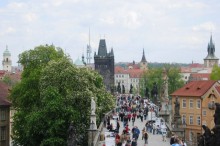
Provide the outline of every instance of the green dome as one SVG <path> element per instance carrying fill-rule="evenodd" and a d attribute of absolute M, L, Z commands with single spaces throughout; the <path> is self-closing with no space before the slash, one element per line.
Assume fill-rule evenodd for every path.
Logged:
<path fill-rule="evenodd" d="M 76 66 L 84 66 L 84 63 L 78 58 L 74 63 Z"/>
<path fill-rule="evenodd" d="M 11 54 L 7 48 L 6 49 L 3 54 L 3 56 L 11 56 Z"/>

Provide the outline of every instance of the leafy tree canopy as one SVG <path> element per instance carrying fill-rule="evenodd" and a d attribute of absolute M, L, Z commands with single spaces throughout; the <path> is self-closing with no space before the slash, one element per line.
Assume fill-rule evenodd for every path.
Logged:
<path fill-rule="evenodd" d="M 99 115 L 108 111 L 114 106 L 114 99 L 110 94 L 106 92 L 102 81 L 102 77 L 96 72 L 83 68 L 80 69 L 71 64 L 67 57 L 64 56 L 62 50 L 58 50 L 53 46 L 40 46 L 32 50 L 26 51 L 21 54 L 19 59 L 23 66 L 24 64 L 24 69 L 21 82 L 12 89 L 11 98 L 13 105 L 17 112 L 15 113 L 14 118 L 13 132 L 14 132 L 13 138 L 16 144 L 25 146 L 36 145 L 48 146 L 55 145 L 53 146 L 67 145 L 67 130 L 72 120 L 73 121 L 79 138 L 78 142 L 82 145 L 87 145 L 87 130 L 89 126 L 90 105 L 91 97 L 95 97 L 97 105 L 97 109 L 96 113 Z M 100 121 L 99 116 L 98 119 Z"/>
<path fill-rule="evenodd" d="M 220 67 L 219 67 L 216 65 L 214 65 L 212 71 L 211 75 L 210 76 L 211 80 L 220 80 Z"/>
<path fill-rule="evenodd" d="M 163 85 L 164 87 L 164 71 L 167 75 L 168 79 L 168 93 L 170 94 L 176 90 L 184 85 L 184 83 L 182 79 L 178 68 L 174 66 L 168 65 L 170 64 L 165 64 L 163 67 L 159 68 L 151 68 L 143 74 L 142 78 L 140 82 L 141 91 L 141 95 L 144 97 L 146 91 L 146 87 L 149 92 L 150 93 L 153 88 L 153 84 L 156 83 L 157 85 L 158 92 L 159 96 L 161 96 Z"/>

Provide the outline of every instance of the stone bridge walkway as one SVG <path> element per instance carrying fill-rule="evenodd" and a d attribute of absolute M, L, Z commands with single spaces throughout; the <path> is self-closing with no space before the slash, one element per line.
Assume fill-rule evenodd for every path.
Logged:
<path fill-rule="evenodd" d="M 168 137 L 166 140 L 166 142 L 162 141 L 162 135 L 154 135 L 151 133 L 149 133 L 149 135 L 148 144 L 145 146 L 170 146 L 169 142 L 170 140 Z M 134 124 L 135 127 L 136 125 L 139 129 L 140 131 L 141 133 L 141 131 L 145 125 L 146 124 L 146 120 L 145 119 L 142 123 L 140 119 L 141 118 L 137 119 L 136 120 Z M 144 140 L 142 140 L 142 132 L 139 136 L 139 138 L 137 142 L 137 146 L 144 146 Z M 123 129 L 123 124 L 121 121 L 120 124 L 121 126 L 120 127 L 119 134 L 121 134 Z M 132 127 L 132 123 L 130 120 L 129 124 L 129 128 L 132 129 L 133 125 Z M 101 143 L 100 141 L 98 146 L 103 146 L 104 142 L 103 140 Z M 104 133 L 104 131 L 109 131 L 105 128 L 104 128 L 102 133 Z"/>

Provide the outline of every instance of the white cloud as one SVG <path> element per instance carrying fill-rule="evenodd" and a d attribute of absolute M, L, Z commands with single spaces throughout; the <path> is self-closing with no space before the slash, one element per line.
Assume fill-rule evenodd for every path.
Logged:
<path fill-rule="evenodd" d="M 216 26 L 215 25 L 213 22 L 206 22 L 201 24 L 200 24 L 192 27 L 192 30 L 195 31 L 209 31 L 210 32 L 215 31 Z"/>
<path fill-rule="evenodd" d="M 36 21 L 38 17 L 36 13 L 30 12 L 28 14 L 27 12 L 24 16 L 24 19 L 29 22 L 31 22 Z"/>
<path fill-rule="evenodd" d="M 195 56 L 200 56 L 201 60 L 207 54 L 194 54 L 189 52 L 193 50 L 199 50 L 204 47 L 206 48 L 211 30 L 215 35 L 215 42 L 219 42 L 220 38 L 220 32 L 218 28 L 220 24 L 218 17 L 220 10 L 220 6 L 217 0 L 210 1 L 180 0 L 153 0 L 149 1 L 143 0 L 135 0 L 131 1 L 123 0 L 49 0 L 23 0 L 19 2 L 16 0 L 12 0 L 0 7 L 0 33 L 1 37 L 0 42 L 0 61 L 2 52 L 1 45 L 5 46 L 6 41 L 9 46 L 9 50 L 16 56 L 23 51 L 45 43 L 51 44 L 52 43 L 62 48 L 67 49 L 74 60 L 83 53 L 81 48 L 85 49 L 88 42 L 88 29 L 91 28 L 91 43 L 93 51 L 97 51 L 99 39 L 105 36 L 108 48 L 115 47 L 116 62 L 122 60 L 132 61 L 131 58 L 141 58 L 141 54 L 134 53 L 135 51 L 142 52 L 143 46 L 150 55 L 148 61 L 156 61 L 158 60 L 166 62 L 175 62 L 174 57 L 166 56 L 175 52 L 181 52 L 182 58 L 181 62 L 188 62 Z M 216 48 L 216 54 L 220 54 L 220 49 Z M 182 57 L 185 51 L 189 56 Z M 163 51 L 165 51 L 167 55 L 161 55 Z M 17 58 L 13 58 L 15 63 Z M 131 52 L 126 54 L 124 52 Z"/>
<path fill-rule="evenodd" d="M 23 2 L 12 2 L 8 4 L 8 8 L 11 9 L 15 10 L 18 9 L 22 9 L 28 7 L 26 6 L 28 5 Z"/>

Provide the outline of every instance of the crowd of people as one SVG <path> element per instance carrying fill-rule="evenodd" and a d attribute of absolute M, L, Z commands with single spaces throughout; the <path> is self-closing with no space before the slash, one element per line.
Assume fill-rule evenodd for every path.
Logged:
<path fill-rule="evenodd" d="M 173 133 L 172 134 L 172 135 L 170 139 L 170 145 L 173 146 L 187 146 L 186 142 L 182 139 L 178 137 L 178 136 Z"/>
<path fill-rule="evenodd" d="M 107 117 L 106 116 L 106 121 L 107 129 L 115 133 L 115 140 L 116 146 L 137 146 L 137 140 L 141 137 L 145 144 L 148 144 L 149 137 L 149 133 L 156 134 L 161 134 L 159 127 L 155 126 L 154 122 L 152 121 L 148 121 L 147 119 L 149 110 L 150 111 L 157 113 L 159 109 L 154 104 L 154 106 L 146 99 L 139 97 L 141 96 L 135 96 L 137 97 L 127 95 L 117 96 L 117 107 L 115 111 L 113 111 L 112 115 Z M 146 122 L 145 126 L 143 127 L 139 127 L 135 125 L 135 124 L 138 119 L 142 122 Z M 120 127 L 124 127 L 123 128 L 122 132 L 119 131 Z M 111 122 L 112 120 L 117 122 L 114 123 L 116 124 L 112 124 L 115 122 Z M 143 129 L 141 130 L 141 132 L 139 128 Z"/>

